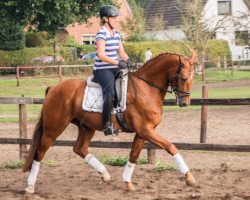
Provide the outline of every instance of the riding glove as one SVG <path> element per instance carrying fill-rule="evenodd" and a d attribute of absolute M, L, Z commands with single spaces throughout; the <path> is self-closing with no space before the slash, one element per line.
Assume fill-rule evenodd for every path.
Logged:
<path fill-rule="evenodd" d="M 122 69 L 126 69 L 127 67 L 127 62 L 123 60 L 119 60 L 118 67 L 120 67 Z"/>

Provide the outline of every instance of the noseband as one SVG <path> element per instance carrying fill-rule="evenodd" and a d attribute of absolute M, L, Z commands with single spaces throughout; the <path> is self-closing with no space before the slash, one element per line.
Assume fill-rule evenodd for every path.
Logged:
<path fill-rule="evenodd" d="M 180 99 L 181 98 L 185 97 L 186 96 L 190 96 L 191 93 L 189 92 L 180 91 L 178 88 L 178 83 L 180 74 L 182 70 L 183 66 L 182 67 L 180 56 L 179 57 L 179 66 L 174 78 L 172 82 L 169 84 L 171 88 L 171 90 L 169 90 L 165 88 L 160 87 L 148 81 L 143 78 L 142 78 L 135 74 L 131 74 L 133 75 L 147 83 L 151 86 L 156 88 L 163 92 L 171 93 L 174 92 L 176 97 Z M 179 97 L 178 94 L 183 94 L 183 95 Z"/>

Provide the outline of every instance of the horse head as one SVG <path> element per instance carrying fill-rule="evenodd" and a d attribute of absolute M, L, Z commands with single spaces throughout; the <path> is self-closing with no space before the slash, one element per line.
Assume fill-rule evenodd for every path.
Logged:
<path fill-rule="evenodd" d="M 194 71 L 193 64 L 196 58 L 196 55 L 194 51 L 193 51 L 189 59 L 186 59 L 181 56 L 179 56 L 179 65 L 177 71 L 176 70 L 171 74 L 170 83 L 169 83 L 176 96 L 177 102 L 177 104 L 181 107 L 185 107 L 190 105 L 190 97 L 192 85 L 192 81 L 194 76 Z"/>

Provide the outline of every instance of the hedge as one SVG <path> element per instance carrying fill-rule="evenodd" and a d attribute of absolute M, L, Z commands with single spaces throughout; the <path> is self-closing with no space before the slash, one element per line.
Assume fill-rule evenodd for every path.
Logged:
<path fill-rule="evenodd" d="M 131 59 L 136 60 L 134 61 L 140 62 L 144 61 L 145 57 L 145 52 L 149 47 L 153 55 L 157 55 L 164 52 L 169 52 L 176 53 L 189 57 L 190 53 L 189 49 L 184 42 L 180 41 L 153 41 L 151 42 L 129 43 L 124 43 L 124 46 L 125 50 Z M 207 59 L 213 60 L 218 58 L 219 55 L 222 59 L 225 55 L 228 58 L 232 57 L 231 56 L 230 49 L 226 40 L 212 40 L 208 42 L 207 55 Z M 190 44 L 187 45 L 191 46 Z"/>
<path fill-rule="evenodd" d="M 190 55 L 190 51 L 188 47 L 183 42 L 179 41 L 152 41 L 150 42 L 142 42 L 136 43 L 124 42 L 124 48 L 127 53 L 131 59 L 137 62 L 141 62 L 144 61 L 145 53 L 149 46 L 153 55 L 157 55 L 163 52 L 171 52 L 181 54 L 187 57 Z M 13 51 L 0 51 L 0 66 L 14 66 L 31 65 L 33 59 L 42 56 L 53 55 L 53 48 L 25 48 L 25 49 Z M 219 55 L 222 59 L 225 55 L 228 59 L 231 57 L 230 50 L 227 42 L 223 40 L 211 40 L 208 45 L 207 54 L 208 59 L 212 60 L 217 59 Z M 68 64 L 73 62 L 72 55 L 72 48 L 66 47 L 61 48 L 61 54 Z M 80 45 L 75 48 L 77 48 L 78 56 L 81 49 L 86 54 L 95 51 L 95 45 Z"/>
<path fill-rule="evenodd" d="M 21 50 L 11 51 L 4 51 L 0 50 L 0 67 L 8 67 L 12 66 L 17 67 L 15 66 L 29 65 L 33 65 L 32 60 L 39 57 L 46 56 L 54 55 L 52 46 L 47 48 L 25 48 Z M 63 58 L 67 61 L 72 61 L 72 59 L 71 48 L 62 48 L 61 50 L 61 54 Z"/>
<path fill-rule="evenodd" d="M 164 52 L 169 52 L 181 54 L 189 57 L 190 51 L 187 47 L 184 47 L 184 43 L 177 41 L 153 41 L 151 42 L 129 43 L 125 43 L 124 46 L 124 48 L 127 53 L 131 59 L 137 61 L 135 62 L 140 62 L 144 61 L 145 57 L 145 52 L 146 52 L 149 47 L 153 55 L 157 55 Z"/>

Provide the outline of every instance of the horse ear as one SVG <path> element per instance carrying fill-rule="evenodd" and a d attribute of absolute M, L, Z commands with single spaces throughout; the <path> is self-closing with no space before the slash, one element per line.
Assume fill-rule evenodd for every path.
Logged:
<path fill-rule="evenodd" d="M 196 58 L 196 55 L 195 51 L 192 51 L 190 57 L 190 62 L 193 64 Z"/>

